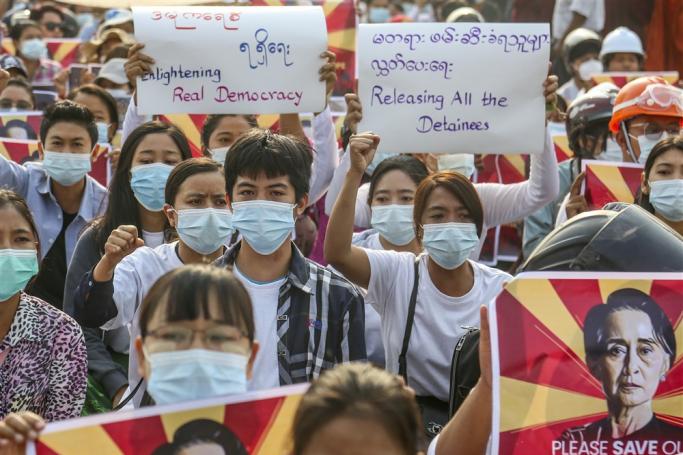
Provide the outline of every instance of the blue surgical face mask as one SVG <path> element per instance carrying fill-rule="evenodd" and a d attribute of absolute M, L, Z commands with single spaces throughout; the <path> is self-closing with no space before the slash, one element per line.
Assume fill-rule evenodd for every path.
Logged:
<path fill-rule="evenodd" d="M 415 237 L 415 233 L 413 223 L 413 205 L 385 205 L 381 206 L 372 206 L 371 226 L 378 231 L 380 235 L 393 245 L 402 246 L 409 244 Z"/>
<path fill-rule="evenodd" d="M 261 255 L 270 255 L 278 249 L 293 232 L 295 223 L 293 210 L 295 206 L 294 204 L 283 203 L 260 200 L 237 202 L 232 204 L 233 212 L 233 228 L 239 231 L 251 248 Z"/>
<path fill-rule="evenodd" d="M 471 178 L 474 173 L 475 168 L 474 155 L 470 154 L 446 154 L 438 156 L 438 167 L 439 171 L 453 171 L 458 172 L 468 178 Z"/>
<path fill-rule="evenodd" d="M 163 207 L 165 199 L 165 188 L 168 177 L 173 169 L 172 166 L 161 163 L 156 163 L 136 166 L 131 169 L 131 187 L 138 202 L 149 211 L 156 212 L 161 211 Z"/>
<path fill-rule="evenodd" d="M 36 250 L 13 249 L 0 249 L 0 276 L 2 276 L 2 280 L 0 280 L 0 302 L 4 302 L 25 288 L 26 285 L 32 277 L 38 273 L 38 262 Z"/>
<path fill-rule="evenodd" d="M 368 18 L 370 23 L 383 23 L 388 22 L 391 18 L 391 14 L 388 8 L 384 7 L 370 7 L 369 9 Z"/>
<path fill-rule="evenodd" d="M 657 213 L 667 220 L 674 222 L 678 222 L 683 221 L 683 179 L 669 179 L 649 182 L 650 189 L 649 200 Z"/>
<path fill-rule="evenodd" d="M 448 270 L 452 270 L 462 265 L 479 243 L 475 224 L 471 223 L 442 223 L 440 224 L 428 224 L 423 226 L 423 244 L 429 255 L 432 260 L 441 267 Z"/>
<path fill-rule="evenodd" d="M 649 138 L 645 135 L 637 136 L 636 138 L 639 145 L 640 153 L 638 160 L 638 164 L 645 164 L 652 150 L 657 143 L 666 138 L 669 137 L 669 134 L 663 131 L 655 138 Z"/>
<path fill-rule="evenodd" d="M 109 126 L 107 123 L 103 122 L 98 122 L 96 123 L 98 134 L 98 138 L 97 143 L 100 144 L 108 144 L 109 142 Z"/>
<path fill-rule="evenodd" d="M 201 349 L 190 349 L 188 350 L 174 351 L 145 354 L 150 366 L 151 373 L 148 379 L 147 390 L 156 403 L 161 405 L 213 397 L 238 394 L 246 392 L 247 386 L 247 380 L 246 376 L 248 360 L 247 356 L 239 354 Z"/>
<path fill-rule="evenodd" d="M 41 38 L 37 38 L 27 40 L 22 43 L 20 48 L 22 56 L 30 60 L 38 60 L 42 59 L 47 58 L 48 53 L 46 44 Z"/>
<path fill-rule="evenodd" d="M 226 209 L 202 208 L 204 209 L 183 209 L 177 211 L 178 218 L 176 229 L 181 240 L 194 251 L 203 255 L 207 255 L 213 253 L 227 243 L 232 235 L 232 213 Z"/>
<path fill-rule="evenodd" d="M 228 147 L 224 147 L 212 149 L 209 151 L 212 158 L 215 161 L 221 165 L 224 165 L 225 161 L 225 160 L 230 149 L 229 145 Z"/>
<path fill-rule="evenodd" d="M 616 162 L 623 162 L 623 156 L 621 148 L 617 142 L 613 138 L 609 137 L 606 140 L 606 144 L 604 152 L 594 158 L 601 161 Z"/>
<path fill-rule="evenodd" d="M 44 151 L 43 167 L 46 172 L 52 179 L 61 184 L 66 186 L 75 184 L 85 177 L 86 174 L 91 171 L 92 167 L 90 153 L 85 153 L 81 154 L 75 153 L 67 153 Z"/>

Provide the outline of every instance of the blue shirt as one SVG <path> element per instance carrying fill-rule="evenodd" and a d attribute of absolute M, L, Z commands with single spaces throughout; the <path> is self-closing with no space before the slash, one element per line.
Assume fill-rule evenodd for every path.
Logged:
<path fill-rule="evenodd" d="M 21 165 L 7 159 L 0 154 L 0 186 L 14 191 L 25 199 L 34 218 L 39 235 L 41 251 L 41 260 L 52 247 L 62 228 L 63 222 L 63 211 L 51 191 L 51 180 L 43 168 L 42 163 L 31 162 Z M 105 212 L 107 201 L 107 189 L 89 176 L 86 176 L 85 189 L 77 215 L 67 228 L 65 235 L 66 258 L 68 266 L 71 259 L 78 238 L 88 223 Z"/>

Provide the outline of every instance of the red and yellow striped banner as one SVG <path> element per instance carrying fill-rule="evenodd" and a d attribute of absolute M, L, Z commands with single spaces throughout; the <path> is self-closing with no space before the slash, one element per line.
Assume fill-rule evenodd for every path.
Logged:
<path fill-rule="evenodd" d="M 30 161 L 36 161 L 39 159 L 38 152 L 38 140 L 22 140 L 6 138 L 0 138 L 0 154 L 6 158 L 20 164 Z"/>
<path fill-rule="evenodd" d="M 42 112 L 23 113 L 19 115 L 5 112 L 0 114 L 0 137 L 19 139 L 37 140 L 39 136 L 41 123 L 43 116 Z"/>
<path fill-rule="evenodd" d="M 494 347 L 494 360 L 499 366 L 497 414 L 499 455 L 548 454 L 563 455 L 593 454 L 606 455 L 679 453 L 683 439 L 683 356 L 678 348 L 671 363 L 663 346 L 653 347 L 663 353 L 665 370 L 646 377 L 646 371 L 635 372 L 630 377 L 616 380 L 637 382 L 652 391 L 651 404 L 660 428 L 653 433 L 642 431 L 614 441 L 609 434 L 597 438 L 583 427 L 591 423 L 594 427 L 607 422 L 608 410 L 604 389 L 609 382 L 605 368 L 587 364 L 584 334 L 589 312 L 609 301 L 613 305 L 632 300 L 652 303 L 647 313 L 636 309 L 664 332 L 673 329 L 673 335 L 664 335 L 668 342 L 680 345 L 683 338 L 683 280 L 674 274 L 626 274 L 622 277 L 601 278 L 595 274 L 540 274 L 516 278 L 507 284 L 495 303 L 495 321 L 498 341 Z M 639 333 L 641 321 L 622 320 L 619 333 Z M 651 451 L 624 450 L 627 443 L 634 447 L 633 441 L 649 441 Z M 608 322 L 594 320 L 592 311 L 590 321 L 604 331 Z M 591 443 L 595 449 L 579 451 L 580 442 Z M 575 444 L 571 450 L 566 436 L 573 433 Z M 617 360 L 611 360 L 613 368 L 617 368 Z M 598 362 L 608 362 L 599 356 Z"/>
<path fill-rule="evenodd" d="M 554 148 L 558 163 L 571 159 L 574 155 L 573 151 L 570 148 L 568 142 L 568 137 L 565 135 L 552 135 L 552 140 Z"/>
<path fill-rule="evenodd" d="M 664 72 L 610 72 L 598 74 L 591 77 L 593 84 L 596 85 L 604 82 L 608 82 L 613 84 L 620 88 L 627 84 L 629 82 L 640 77 L 657 76 L 664 78 L 668 82 L 674 86 L 679 80 L 679 75 L 678 71 L 666 71 Z"/>
<path fill-rule="evenodd" d="M 185 404 L 80 418 L 47 426 L 35 446 L 37 455 L 66 455 L 115 454 L 119 455 L 189 453 L 184 450 L 194 441 L 213 446 L 217 454 L 286 455 L 290 447 L 291 423 L 306 386 L 293 386 L 267 392 L 214 400 L 215 404 L 209 405 Z"/>
<path fill-rule="evenodd" d="M 585 161 L 582 165 L 586 174 L 584 195 L 590 210 L 601 209 L 606 203 L 619 202 L 634 203 L 640 189 L 643 165 L 628 163 L 614 163 L 595 161 Z"/>

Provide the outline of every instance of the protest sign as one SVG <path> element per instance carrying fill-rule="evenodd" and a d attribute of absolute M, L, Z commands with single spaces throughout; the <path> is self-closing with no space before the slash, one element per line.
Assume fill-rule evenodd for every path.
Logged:
<path fill-rule="evenodd" d="M 492 453 L 503 455 L 671 455 L 683 452 L 683 357 L 680 347 L 683 331 L 683 279 L 679 273 L 615 273 L 545 272 L 521 274 L 506 285 L 491 309 L 494 401 Z M 621 415 L 633 418 L 614 439 L 612 422 Z"/>
<path fill-rule="evenodd" d="M 79 455 L 83 454 L 156 455 L 191 453 L 190 447 L 199 444 L 204 446 L 195 448 L 203 453 L 223 453 L 233 455 L 278 455 L 287 453 L 292 421 L 300 400 L 309 385 L 305 384 L 233 396 L 212 398 L 199 401 L 104 414 L 48 424 L 37 442 L 29 447 L 27 453 L 38 455 Z"/>
<path fill-rule="evenodd" d="M 320 112 L 325 106 L 325 83 L 320 81 L 319 70 L 326 61 L 319 56 L 327 49 L 326 26 L 322 8 L 316 7 L 135 7 L 133 13 L 137 40 L 145 44 L 145 53 L 156 59 L 151 72 L 137 79 L 138 110 L 141 114 L 176 113 L 207 114 L 218 113 L 251 114 L 266 113 Z"/>
<path fill-rule="evenodd" d="M 548 132 L 551 138 L 558 163 L 562 162 L 573 157 L 573 152 L 569 146 L 565 122 L 548 122 Z"/>
<path fill-rule="evenodd" d="M 80 46 L 83 42 L 79 39 L 61 38 L 45 38 L 44 40 L 47 46 L 49 58 L 58 62 L 63 68 L 67 68 L 73 63 L 78 62 Z M 14 54 L 16 53 L 14 42 L 11 38 L 3 38 L 1 44 L 3 53 Z"/>
<path fill-rule="evenodd" d="M 629 82 L 640 77 L 658 76 L 663 78 L 670 84 L 675 85 L 679 79 L 679 75 L 678 71 L 664 71 L 660 72 L 608 72 L 592 75 L 591 80 L 594 85 L 597 85 L 604 82 L 608 82 L 613 84 L 620 88 L 627 84 Z"/>
<path fill-rule="evenodd" d="M 24 140 L 18 139 L 0 138 L 0 154 L 6 158 L 17 163 L 22 164 L 29 161 L 35 161 L 39 159 L 38 150 L 38 140 Z"/>
<path fill-rule="evenodd" d="M 355 91 L 355 52 L 357 15 L 354 0 L 314 0 L 310 4 L 322 6 L 326 19 L 329 49 L 336 54 L 337 81 L 333 95 L 342 96 L 347 93 Z M 255 6 L 276 6 L 297 5 L 296 0 L 252 0 L 251 4 Z"/>
<path fill-rule="evenodd" d="M 380 150 L 392 153 L 412 152 L 453 153 L 540 153 L 544 147 L 545 104 L 542 85 L 548 70 L 550 39 L 548 24 L 403 23 L 399 24 L 360 24 L 358 35 L 359 94 L 363 107 L 363 118 L 358 131 L 372 131 L 381 137 Z"/>
<path fill-rule="evenodd" d="M 582 170 L 586 175 L 582 191 L 590 210 L 600 209 L 606 204 L 612 202 L 619 202 L 634 203 L 640 190 L 643 165 L 634 163 L 610 162 L 591 160 L 583 160 L 582 165 Z"/>
<path fill-rule="evenodd" d="M 0 113 L 0 137 L 24 140 L 36 140 L 38 137 L 43 116 L 43 113 L 38 111 L 27 111 L 23 112 L 6 112 Z"/>

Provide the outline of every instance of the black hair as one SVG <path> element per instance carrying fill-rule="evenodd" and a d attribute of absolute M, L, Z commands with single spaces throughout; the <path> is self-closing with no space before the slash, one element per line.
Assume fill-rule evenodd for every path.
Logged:
<path fill-rule="evenodd" d="M 148 134 L 167 134 L 179 148 L 183 161 L 192 157 L 189 144 L 182 132 L 176 126 L 156 121 L 143 123 L 129 134 L 122 147 L 118 165 L 109 187 L 108 205 L 104 215 L 93 223 L 96 229 L 95 239 L 98 249 L 102 252 L 107 239 L 113 230 L 122 224 L 137 226 L 138 232 L 142 232 L 142 224 L 139 214 L 139 205 L 135 197 L 130 184 L 132 162 L 137 148 L 140 143 Z"/>
<path fill-rule="evenodd" d="M 647 294 L 637 289 L 625 288 L 613 292 L 609 295 L 605 304 L 599 304 L 591 308 L 585 317 L 583 334 L 587 363 L 590 369 L 594 372 L 594 366 L 607 351 L 607 341 L 605 337 L 605 326 L 608 316 L 619 311 L 631 310 L 644 312 L 651 321 L 656 341 L 670 358 L 669 368 L 673 367 L 676 357 L 676 340 L 671 322 L 659 305 Z"/>
<path fill-rule="evenodd" d="M 399 446 L 403 455 L 413 455 L 418 452 L 422 435 L 420 414 L 414 396 L 405 386 L 400 377 L 366 363 L 357 362 L 337 365 L 334 369 L 325 371 L 318 379 L 314 381 L 302 399 L 295 415 L 292 426 L 293 440 L 292 455 L 302 455 L 309 446 L 313 435 L 324 427 L 338 418 L 367 419 L 379 424 L 390 438 Z"/>
<path fill-rule="evenodd" d="M 40 22 L 45 14 L 51 12 L 59 15 L 62 22 L 65 20 L 65 15 L 63 11 L 59 8 L 51 4 L 47 4 L 35 9 L 30 12 L 30 20 L 34 21 L 38 23 Z"/>
<path fill-rule="evenodd" d="M 312 150 L 309 144 L 295 137 L 276 134 L 268 130 L 253 129 L 240 137 L 232 147 L 226 158 L 224 169 L 226 180 L 226 191 L 232 201 L 233 189 L 239 175 L 255 179 L 262 172 L 269 178 L 287 176 L 295 190 L 296 200 L 300 201 L 309 191 L 312 161 Z"/>
<path fill-rule="evenodd" d="M 202 127 L 201 138 L 201 144 L 205 152 L 208 151 L 209 147 L 210 138 L 216 129 L 221 120 L 226 117 L 242 117 L 251 128 L 259 128 L 256 115 L 221 114 L 213 114 L 207 116 Z"/>
<path fill-rule="evenodd" d="M 140 307 L 139 321 L 140 335 L 143 339 L 149 334 L 149 324 L 157 312 L 163 309 L 165 322 L 190 321 L 203 317 L 236 327 L 243 331 L 251 345 L 255 340 L 255 325 L 251 300 L 246 289 L 230 270 L 209 265 L 192 264 L 178 268 L 164 275 L 152 286 Z M 213 308 L 210 302 L 215 298 L 221 303 Z"/>
<path fill-rule="evenodd" d="M 212 443 L 221 447 L 226 455 L 248 455 L 247 450 L 239 439 L 230 429 L 218 422 L 208 419 L 197 419 L 186 423 L 179 427 L 174 434 L 172 442 L 165 444 L 154 451 L 151 455 L 179 455 L 183 450 L 199 444 Z"/>
<path fill-rule="evenodd" d="M 119 126 L 119 119 L 117 103 L 111 94 L 104 89 L 94 84 L 88 84 L 79 87 L 71 91 L 68 96 L 68 99 L 73 101 L 79 94 L 83 94 L 99 98 L 105 105 L 111 120 L 110 124 L 115 126 L 114 131 L 118 130 Z M 109 140 L 113 139 L 109 136 Z"/>
<path fill-rule="evenodd" d="M 28 92 L 32 101 L 34 107 L 35 109 L 36 103 L 35 96 L 33 92 L 33 88 L 30 82 L 25 78 L 21 76 L 16 76 L 18 77 L 13 77 L 9 79 L 5 87 L 6 88 L 12 86 L 21 88 Z"/>
<path fill-rule="evenodd" d="M 184 161 L 178 164 L 169 175 L 165 189 L 165 202 L 170 205 L 174 205 L 176 197 L 181 185 L 189 178 L 197 174 L 215 172 L 221 172 L 221 166 L 210 158 L 203 157 L 201 158 L 192 158 Z"/>
<path fill-rule="evenodd" d="M 48 106 L 44 113 L 40 129 L 40 140 L 44 145 L 49 131 L 55 124 L 62 122 L 76 124 L 82 127 L 87 131 L 91 141 L 91 149 L 97 142 L 98 136 L 97 127 L 92 114 L 88 109 L 81 105 L 68 100 L 63 100 Z"/>
<path fill-rule="evenodd" d="M 397 155 L 383 160 L 375 169 L 371 177 L 368 198 L 368 204 L 371 204 L 377 186 L 384 175 L 393 170 L 398 170 L 404 173 L 418 186 L 430 174 L 423 162 L 409 155 Z"/>
<path fill-rule="evenodd" d="M 21 36 L 26 29 L 33 27 L 39 29 L 37 30 L 42 30 L 39 24 L 32 20 L 20 20 L 11 27 L 10 36 L 14 42 L 18 42 L 21 38 Z"/>
<path fill-rule="evenodd" d="M 572 48 L 571 48 L 569 53 L 567 57 L 569 62 L 573 62 L 579 58 L 585 55 L 592 53 L 599 54 L 601 46 L 601 43 L 593 40 L 587 40 L 579 43 Z"/>
<path fill-rule="evenodd" d="M 650 173 L 657 158 L 666 152 L 673 149 L 677 149 L 683 152 L 683 134 L 678 134 L 680 135 L 667 137 L 656 144 L 652 149 L 646 161 L 644 169 L 644 177 L 645 181 L 649 181 Z M 640 191 L 637 200 L 637 204 L 644 209 L 653 214 L 656 212 L 649 200 L 649 195 Z"/>

